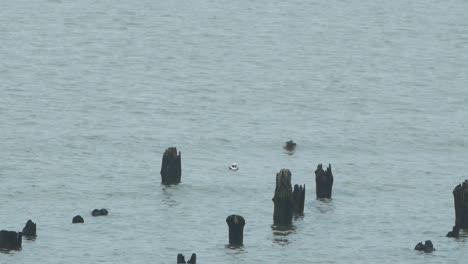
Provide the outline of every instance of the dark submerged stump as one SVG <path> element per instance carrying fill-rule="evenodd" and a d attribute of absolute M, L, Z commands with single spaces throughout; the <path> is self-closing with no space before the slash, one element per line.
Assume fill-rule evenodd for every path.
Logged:
<path fill-rule="evenodd" d="M 108 215 L 108 210 L 103 208 L 103 209 L 100 210 L 101 215 L 106 216 L 104 215 Z"/>
<path fill-rule="evenodd" d="M 84 223 L 84 219 L 79 215 L 75 216 L 72 220 L 72 223 Z"/>
<path fill-rule="evenodd" d="M 429 253 L 435 250 L 431 241 L 426 239 L 425 244 L 422 244 L 422 242 L 420 242 L 416 245 L 414 249 L 420 251 L 424 251 L 425 253 Z"/>
<path fill-rule="evenodd" d="M 20 232 L 2 230 L 0 232 L 0 248 L 10 250 L 18 250 L 21 248 L 22 242 L 22 233 Z"/>
<path fill-rule="evenodd" d="M 94 209 L 91 214 L 93 215 L 91 216 L 103 216 L 108 215 L 108 213 L 107 209 L 103 209 L 105 208 L 101 209 Z"/>
<path fill-rule="evenodd" d="M 275 193 L 273 198 L 274 206 L 274 210 L 273 219 L 275 225 L 287 225 L 292 224 L 293 208 L 294 201 L 293 200 L 291 182 L 291 172 L 287 169 L 282 169 L 276 176 L 276 184 Z"/>
<path fill-rule="evenodd" d="M 191 257 L 187 262 L 187 263 L 192 264 L 196 264 L 196 255 L 194 252 L 191 256 Z"/>
<path fill-rule="evenodd" d="M 25 226 L 22 231 L 22 235 L 26 237 L 36 237 L 36 225 L 32 220 L 28 220 Z"/>
<path fill-rule="evenodd" d="M 455 214 L 455 226 L 459 228 L 460 229 L 468 229 L 468 180 L 465 180 L 463 183 L 456 186 L 453 191 L 454 200 Z"/>
<path fill-rule="evenodd" d="M 184 264 L 186 263 L 184 255 L 183 255 L 179 253 L 177 256 L 177 264 L 184 263 Z"/>
<path fill-rule="evenodd" d="M 229 243 L 230 245 L 239 246 L 243 244 L 243 230 L 245 225 L 245 221 L 243 217 L 238 215 L 231 215 L 226 218 L 226 219 L 229 229 Z"/>
<path fill-rule="evenodd" d="M 181 182 L 181 152 L 177 153 L 177 148 L 173 147 L 169 147 L 171 148 L 166 149 L 163 156 L 162 161 L 161 172 L 160 170 L 162 184 L 168 185 L 171 184 L 177 184 Z"/>
<path fill-rule="evenodd" d="M 297 214 L 303 214 L 304 210 L 305 194 L 305 184 L 304 186 L 296 184 L 297 185 L 294 185 L 293 197 L 294 213 Z"/>
<path fill-rule="evenodd" d="M 330 163 L 326 171 L 323 170 L 322 164 L 319 164 L 315 172 L 316 178 L 315 176 L 316 184 L 316 194 L 318 199 L 325 198 L 326 198 L 330 199 L 332 195 L 333 177 L 333 176 Z"/>

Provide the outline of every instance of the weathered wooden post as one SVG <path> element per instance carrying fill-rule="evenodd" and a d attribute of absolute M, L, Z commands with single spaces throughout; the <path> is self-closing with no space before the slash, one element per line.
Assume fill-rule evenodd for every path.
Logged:
<path fill-rule="evenodd" d="M 228 224 L 229 230 L 229 244 L 235 246 L 241 246 L 243 243 L 243 232 L 245 224 L 245 221 L 243 217 L 239 215 L 231 215 L 226 218 L 226 223 Z"/>
<path fill-rule="evenodd" d="M 453 191 L 454 200 L 455 214 L 455 226 L 459 228 L 460 229 L 468 229 L 468 180 L 465 180 L 463 183 L 456 186 Z"/>
<path fill-rule="evenodd" d="M 196 254 L 194 253 L 192 254 L 190 259 L 186 262 L 185 259 L 184 255 L 179 253 L 177 256 L 177 264 L 183 264 L 181 263 L 186 264 L 184 263 L 192 264 L 196 264 Z"/>
<path fill-rule="evenodd" d="M 177 184 L 181 182 L 181 156 L 180 152 L 177 152 L 177 148 L 173 147 L 169 147 L 171 148 L 166 149 L 163 155 L 161 169 L 160 173 L 161 175 L 161 180 L 162 184 L 166 185 L 173 184 Z"/>
<path fill-rule="evenodd" d="M 287 225 L 292 224 L 293 208 L 294 201 L 293 201 L 291 181 L 291 172 L 287 169 L 282 169 L 276 176 L 276 184 L 275 193 L 273 198 L 274 206 L 274 210 L 273 219 L 275 225 Z"/>
<path fill-rule="evenodd" d="M 303 214 L 304 210 L 305 196 L 305 183 L 304 186 L 296 184 L 294 186 L 293 196 L 294 214 Z"/>
<path fill-rule="evenodd" d="M 36 237 L 36 225 L 32 220 L 28 220 L 25 226 L 22 231 L 22 235 L 26 237 Z"/>
<path fill-rule="evenodd" d="M 2 230 L 0 232 L 0 248 L 10 250 L 18 250 L 21 248 L 22 242 L 22 233 L 20 232 Z"/>
<path fill-rule="evenodd" d="M 332 195 L 333 177 L 333 176 L 330 163 L 326 171 L 323 170 L 322 164 L 319 164 L 315 172 L 316 178 L 315 176 L 316 184 L 316 194 L 318 199 L 325 198 L 326 198 L 330 199 Z"/>
<path fill-rule="evenodd" d="M 196 255 L 194 252 L 191 256 L 191 258 L 186 262 L 189 264 L 196 264 Z"/>
<path fill-rule="evenodd" d="M 183 264 L 181 263 L 185 264 L 186 263 L 184 255 L 179 253 L 177 256 L 177 264 Z"/>

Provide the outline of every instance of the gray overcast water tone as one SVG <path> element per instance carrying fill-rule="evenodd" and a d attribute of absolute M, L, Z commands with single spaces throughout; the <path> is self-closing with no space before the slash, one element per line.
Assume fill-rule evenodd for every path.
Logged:
<path fill-rule="evenodd" d="M 29 218 L 38 224 L 38 238 L 34 241 L 24 239 L 22 251 L 0 252 L 0 263 L 175 263 L 177 254 L 197 254 L 198 263 L 461 263 L 468 258 L 468 232 L 458 239 L 445 238 L 454 225 L 453 188 L 468 177 L 468 2 L 464 0 L 428 1 L 381 0 L 283 1 L 270 0 L 244 1 L 202 0 L 198 1 L 60 0 L 2 1 L 0 11 L 0 198 L 1 204 L 0 229 L 20 231 Z M 295 220 L 293 230 L 283 233 L 272 228 L 275 175 L 283 167 L 291 170 L 293 184 L 306 184 L 305 215 Z M 170 187 L 161 186 L 159 172 L 164 149 L 175 145 L 182 153 L 182 184 Z M 335 178 L 332 201 L 316 201 L 314 171 L 318 163 L 332 164 Z M 228 248 L 228 230 L 225 218 L 233 213 L 245 217 L 244 248 Z M 416 243 L 431 239 L 437 250 L 429 255 L 413 250 Z M 281 146 L 291 138 L 299 144 L 294 155 L 286 154 Z M 93 208 L 107 208 L 111 214 L 105 217 L 90 217 Z M 85 224 L 70 224 L 76 214 L 84 216 Z M 239 165 L 239 172 L 229 172 L 228 167 L 233 161 Z"/>

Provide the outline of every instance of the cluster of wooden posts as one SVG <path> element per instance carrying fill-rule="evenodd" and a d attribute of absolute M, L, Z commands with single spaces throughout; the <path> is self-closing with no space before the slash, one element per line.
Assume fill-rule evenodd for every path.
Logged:
<path fill-rule="evenodd" d="M 305 185 L 301 185 L 295 184 L 293 189 L 291 182 L 291 172 L 287 169 L 281 169 L 276 175 L 276 185 L 273 200 L 274 205 L 273 218 L 273 224 L 277 226 L 283 226 L 292 225 L 293 215 L 300 215 L 304 213 L 305 190 Z M 468 179 L 461 184 L 457 185 L 453 191 L 455 212 L 455 224 L 452 231 L 448 232 L 447 237 L 452 237 L 459 238 L 459 229 L 468 229 Z M 177 184 L 181 182 L 181 155 L 174 146 L 165 150 L 162 160 L 161 171 L 160 171 L 162 185 L 168 185 Z M 0 230 L 0 249 L 15 250 L 21 249 L 22 241 L 22 237 L 36 238 L 36 224 L 30 220 L 28 220 L 22 232 Z M 317 199 L 331 199 L 334 179 L 330 164 L 325 171 L 319 163 L 315 171 L 316 193 Z M 230 215 L 225 219 L 229 229 L 229 244 L 232 246 L 243 246 L 243 232 L 245 224 L 245 219 L 239 215 Z M 420 243 L 414 248 L 428 252 L 434 250 L 431 242 L 427 240 L 425 244 Z M 182 254 L 178 254 L 177 259 L 177 263 L 192 263 L 196 263 L 196 254 L 192 254 L 190 260 L 186 262 Z M 107 209 L 95 209 L 92 213 L 93 216 L 108 215 Z M 293 151 L 297 144 L 288 140 L 284 148 L 289 151 Z M 80 214 L 73 218 L 72 223 L 83 223 L 84 221 Z"/>
<path fill-rule="evenodd" d="M 292 225 L 293 215 L 302 215 L 304 211 L 305 195 L 305 185 L 296 184 L 292 187 L 290 170 L 286 169 L 281 169 L 276 175 L 276 185 L 273 199 L 272 200 L 274 204 L 273 219 L 274 226 L 285 226 Z M 162 160 L 161 171 L 161 181 L 163 185 L 177 184 L 181 182 L 181 155 L 174 146 L 165 150 Z M 322 164 L 319 164 L 315 172 L 316 188 L 316 195 L 318 199 L 330 199 L 332 195 L 333 176 L 330 164 L 324 172 Z M 226 219 L 229 231 L 229 245 L 236 247 L 243 245 L 243 232 L 245 224 L 245 219 L 239 215 L 229 215 Z M 296 142 L 288 141 L 284 147 L 286 150 L 291 151 L 296 147 Z M 177 263 L 196 263 L 194 262 L 185 262 L 182 254 L 178 254 L 177 259 Z"/>

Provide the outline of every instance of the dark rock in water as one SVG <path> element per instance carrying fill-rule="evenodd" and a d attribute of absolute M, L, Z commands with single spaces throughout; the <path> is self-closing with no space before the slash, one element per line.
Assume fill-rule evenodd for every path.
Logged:
<path fill-rule="evenodd" d="M 330 163 L 326 171 L 323 170 L 322 164 L 319 164 L 315 172 L 316 178 L 315 176 L 316 184 L 316 194 L 318 199 L 325 198 L 326 198 L 330 199 L 332 195 L 332 188 L 334 179 L 333 176 Z"/>
<path fill-rule="evenodd" d="M 177 264 L 186 263 L 184 255 L 183 255 L 179 253 L 177 256 Z"/>
<path fill-rule="evenodd" d="M 181 152 L 177 153 L 177 148 L 172 147 L 165 150 L 162 160 L 161 171 L 160 170 L 162 184 L 167 185 L 173 184 L 177 184 L 181 182 Z"/>
<path fill-rule="evenodd" d="M 91 216 L 103 216 L 108 215 L 108 211 L 107 210 L 103 208 L 104 209 L 94 209 L 91 214 L 93 215 Z"/>
<path fill-rule="evenodd" d="M 243 217 L 238 215 L 231 215 L 226 218 L 226 219 L 229 229 L 229 244 L 232 245 L 242 245 L 243 243 L 243 232 L 245 224 L 245 221 Z"/>
<path fill-rule="evenodd" d="M 466 181 L 456 186 L 453 191 L 454 200 L 455 214 L 455 226 L 456 226 L 461 229 L 468 229 L 468 180 L 464 180 Z"/>
<path fill-rule="evenodd" d="M 286 142 L 284 148 L 285 149 L 289 151 L 291 151 L 295 150 L 295 149 L 297 145 L 296 143 L 295 143 L 291 140 L 290 140 Z"/>
<path fill-rule="evenodd" d="M 20 232 L 2 230 L 0 232 L 0 248 L 10 250 L 18 250 L 21 248 L 22 242 L 22 233 Z"/>
<path fill-rule="evenodd" d="M 78 215 L 74 217 L 72 221 L 72 223 L 84 223 L 84 219 L 79 215 Z"/>
<path fill-rule="evenodd" d="M 192 264 L 196 264 L 196 255 L 194 252 L 191 256 L 191 257 L 187 262 L 187 263 Z"/>
<path fill-rule="evenodd" d="M 23 227 L 22 235 L 26 237 L 36 237 L 36 225 L 32 220 L 28 220 L 24 228 Z"/>
<path fill-rule="evenodd" d="M 431 241 L 430 240 L 426 240 L 424 244 L 421 242 L 420 242 L 416 245 L 414 249 L 420 251 L 424 251 L 425 253 L 429 253 L 435 250 Z"/>
<path fill-rule="evenodd" d="M 453 226 L 453 227 L 452 231 L 448 232 L 446 236 L 447 237 L 459 238 L 459 228 L 457 226 Z"/>

